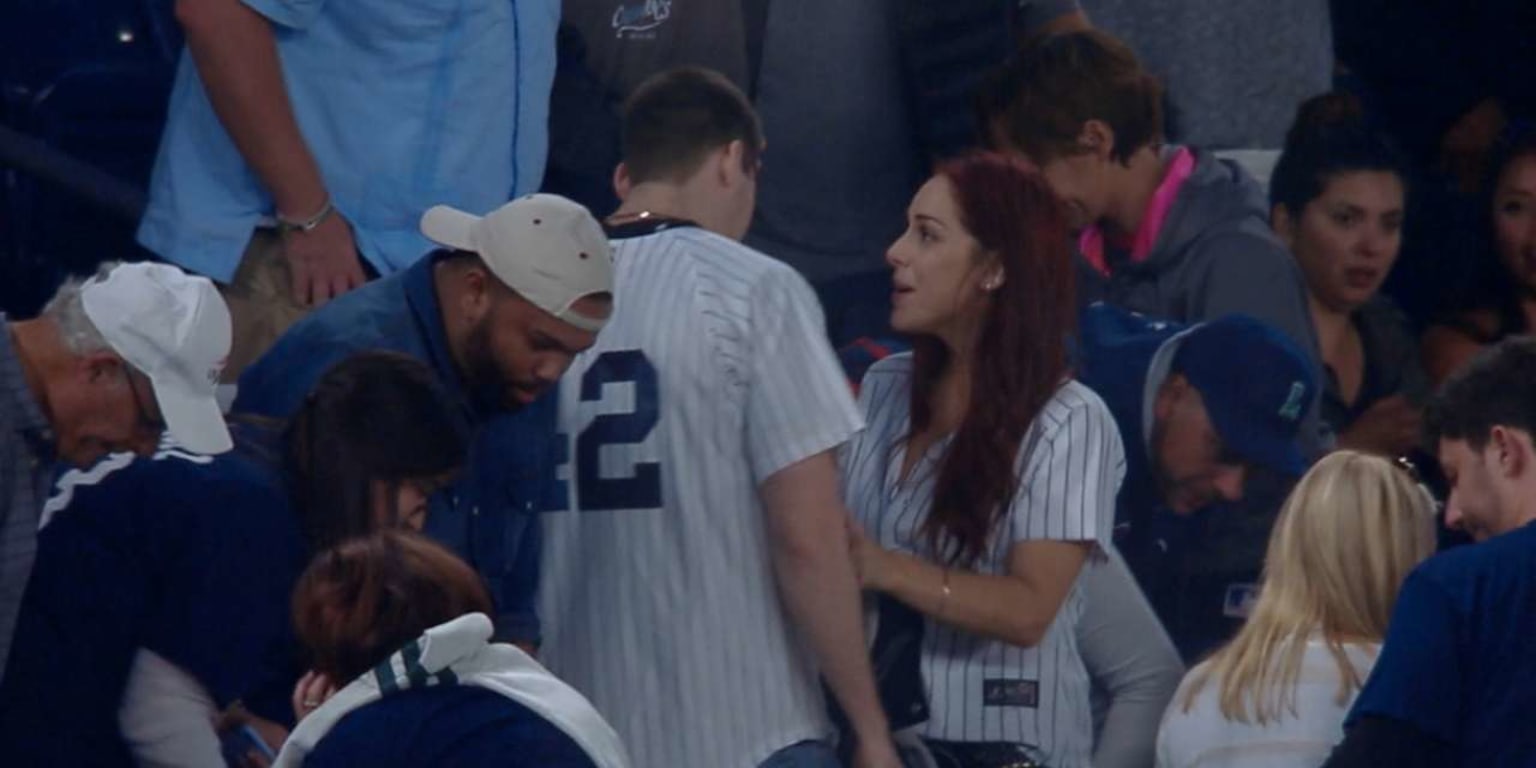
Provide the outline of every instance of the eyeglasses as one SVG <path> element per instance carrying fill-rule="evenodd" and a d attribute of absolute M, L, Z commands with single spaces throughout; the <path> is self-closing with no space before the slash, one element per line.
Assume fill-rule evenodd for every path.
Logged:
<path fill-rule="evenodd" d="M 1430 507 L 1437 517 L 1442 513 L 1445 503 L 1437 497 L 1423 478 L 1421 473 L 1415 462 L 1405 456 L 1392 457 L 1392 464 L 1406 475 L 1411 480 L 1430 503 Z"/>
<path fill-rule="evenodd" d="M 1412 481 L 1417 484 L 1424 485 L 1424 480 L 1416 464 L 1412 460 L 1405 456 L 1400 456 L 1393 457 L 1392 461 L 1393 465 L 1407 474 Z"/>
<path fill-rule="evenodd" d="M 163 434 L 168 428 L 162 419 L 152 417 L 144 404 L 137 381 L 136 375 L 130 370 L 125 369 L 125 374 L 134 404 L 139 429 L 148 432 L 152 432 L 157 435 Z"/>

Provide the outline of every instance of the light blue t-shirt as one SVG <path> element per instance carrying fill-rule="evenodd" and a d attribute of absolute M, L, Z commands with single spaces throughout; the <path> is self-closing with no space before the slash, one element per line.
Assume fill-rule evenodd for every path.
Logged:
<path fill-rule="evenodd" d="M 272 22 L 287 90 L 301 131 L 318 164 L 334 205 L 352 223 L 360 253 L 383 275 L 407 267 L 430 249 L 418 230 L 420 215 L 429 207 L 443 202 L 473 213 L 486 213 L 512 198 L 535 190 L 542 178 L 547 147 L 548 106 L 555 65 L 555 36 L 561 8 L 558 0 L 242 0 Z M 213 110 L 190 54 L 182 55 L 138 240 L 159 256 L 220 281 L 230 281 L 254 229 L 274 208 L 269 193 L 239 152 Z"/>

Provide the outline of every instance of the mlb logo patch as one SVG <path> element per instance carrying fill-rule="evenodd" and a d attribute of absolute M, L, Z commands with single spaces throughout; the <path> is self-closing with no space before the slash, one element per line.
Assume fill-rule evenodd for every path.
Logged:
<path fill-rule="evenodd" d="M 996 706 L 1038 708 L 1039 685 L 1036 680 L 1009 679 L 989 679 L 984 681 L 983 693 L 984 705 L 989 707 Z"/>
<path fill-rule="evenodd" d="M 1250 616 L 1258 595 L 1257 585 L 1250 583 L 1234 583 L 1227 586 L 1223 602 L 1223 614 L 1229 618 L 1246 619 Z"/>

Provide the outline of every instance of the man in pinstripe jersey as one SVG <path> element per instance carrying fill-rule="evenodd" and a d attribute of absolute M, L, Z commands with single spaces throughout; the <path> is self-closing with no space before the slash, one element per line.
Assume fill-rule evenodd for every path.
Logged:
<path fill-rule="evenodd" d="M 587 695 L 618 731 L 641 768 L 740 768 L 838 765 L 826 739 L 831 732 L 817 681 L 818 670 L 853 723 L 859 766 L 897 766 L 875 690 L 860 622 L 859 594 L 848 552 L 834 450 L 864 426 L 823 332 L 822 314 L 809 287 L 794 270 L 738 243 L 752 217 L 761 140 L 756 116 L 740 91 L 715 72 L 688 68 L 659 74 L 638 88 L 625 110 L 624 161 L 614 178 L 623 205 L 608 221 L 614 250 L 616 294 L 622 295 L 598 344 L 578 357 L 562 383 L 560 425 L 572 441 L 565 476 L 572 510 L 545 514 L 541 612 L 546 621 L 544 657 L 551 670 Z"/>

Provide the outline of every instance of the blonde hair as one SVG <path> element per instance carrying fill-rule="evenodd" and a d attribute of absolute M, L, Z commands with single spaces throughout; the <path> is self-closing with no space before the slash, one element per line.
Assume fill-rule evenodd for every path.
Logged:
<path fill-rule="evenodd" d="M 1296 713 L 1295 694 L 1306 644 L 1313 633 L 1320 633 L 1338 666 L 1341 683 L 1335 700 L 1342 706 L 1362 684 L 1361 674 L 1345 654 L 1344 643 L 1350 640 L 1378 640 L 1384 636 L 1400 586 L 1412 568 L 1432 554 L 1435 546 L 1433 501 L 1426 490 L 1387 458 L 1340 450 L 1322 459 L 1304 476 L 1285 503 L 1270 537 L 1260 592 L 1251 617 L 1235 638 L 1195 670 L 1181 706 L 1186 713 L 1205 684 L 1219 681 L 1221 713 L 1227 720 L 1262 725 Z"/>

